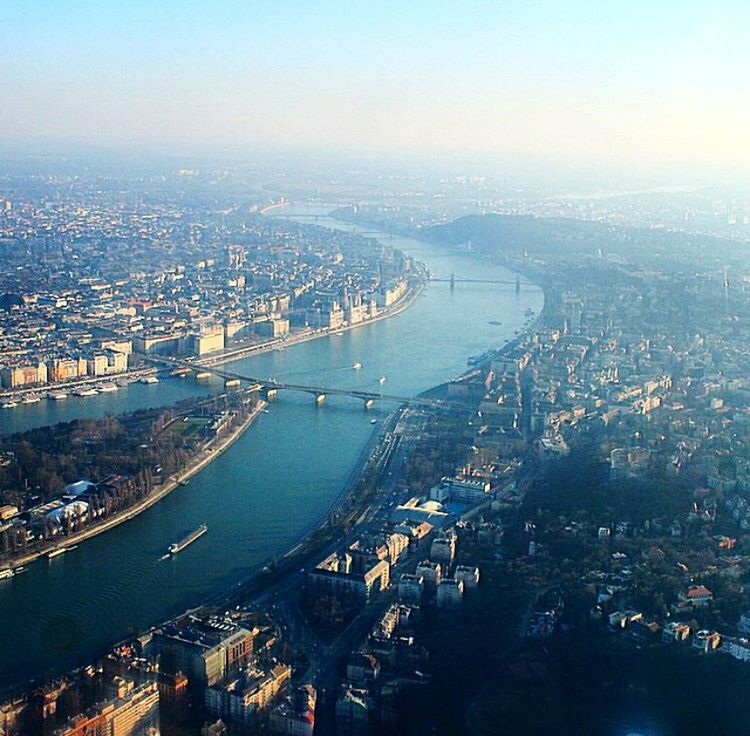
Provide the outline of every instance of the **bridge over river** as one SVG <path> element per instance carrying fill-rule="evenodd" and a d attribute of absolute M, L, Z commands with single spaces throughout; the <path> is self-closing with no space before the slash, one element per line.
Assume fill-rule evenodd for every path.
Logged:
<path fill-rule="evenodd" d="M 376 400 L 436 408 L 449 409 L 465 409 L 465 405 L 455 402 L 418 396 L 405 396 L 358 389 L 290 383 L 268 378 L 260 378 L 215 366 L 203 366 L 189 361 L 163 357 L 151 357 L 147 359 L 153 364 L 171 367 L 188 369 L 197 373 L 210 373 L 226 380 L 238 380 L 249 384 L 251 389 L 263 392 L 268 398 L 273 398 L 280 389 L 308 393 L 314 396 L 316 404 L 322 404 L 328 396 L 348 396 L 362 400 L 366 409 L 372 408 Z"/>

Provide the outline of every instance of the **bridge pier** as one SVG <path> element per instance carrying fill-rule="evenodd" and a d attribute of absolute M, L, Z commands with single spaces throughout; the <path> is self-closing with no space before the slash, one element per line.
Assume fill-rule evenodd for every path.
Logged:
<path fill-rule="evenodd" d="M 326 394 L 322 393 L 319 393 L 315 394 L 315 402 L 318 406 L 324 403 L 326 399 Z"/>
<path fill-rule="evenodd" d="M 367 410 L 371 409 L 374 405 L 374 399 L 370 398 L 366 398 L 365 400 L 364 398 L 364 409 Z"/>

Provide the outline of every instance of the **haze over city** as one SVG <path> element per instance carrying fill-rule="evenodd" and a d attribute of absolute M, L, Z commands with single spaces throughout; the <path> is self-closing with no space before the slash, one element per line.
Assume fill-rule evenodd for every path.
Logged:
<path fill-rule="evenodd" d="M 4 4 L 0 30 L 0 736 L 741 736 L 746 734 L 750 666 L 750 104 L 747 93 L 749 6 L 743 2 L 350 1 L 29 0 Z"/>
<path fill-rule="evenodd" d="M 746 144 L 750 106 L 743 92 L 750 54 L 745 40 L 750 11 L 744 2 L 431 2 L 195 2 L 58 2 L 38 0 L 6 6 L 3 23 L 0 135 L 6 143 L 80 144 L 188 152 L 260 148 L 329 150 L 393 154 L 492 155 L 505 162 L 538 161 L 556 165 L 612 166 L 631 172 L 667 170 L 702 181 L 708 174 L 725 178 L 750 172 L 750 152 Z"/>

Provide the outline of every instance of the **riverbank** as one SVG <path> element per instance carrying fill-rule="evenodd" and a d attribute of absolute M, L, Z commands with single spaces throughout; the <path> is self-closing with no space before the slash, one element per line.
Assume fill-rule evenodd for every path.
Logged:
<path fill-rule="evenodd" d="M 404 296 L 392 305 L 384 309 L 375 316 L 358 323 L 345 325 L 337 328 L 328 328 L 300 333 L 283 339 L 278 338 L 240 347 L 214 355 L 210 355 L 190 361 L 197 368 L 223 365 L 276 350 L 281 350 L 315 340 L 343 333 L 399 315 L 410 307 L 423 292 L 426 281 L 425 274 L 419 269 L 416 278 Z M 130 383 L 156 374 L 158 369 L 150 366 L 129 370 L 118 375 L 92 377 L 66 382 L 0 392 L 0 402 L 10 402 L 19 400 L 28 395 L 67 392 L 87 386 L 103 383 Z M 13 410 L 8 408 L 1 411 Z"/>
<path fill-rule="evenodd" d="M 422 293 L 426 282 L 422 273 L 402 298 L 373 317 L 355 324 L 349 324 L 335 328 L 326 328 L 305 333 L 298 334 L 285 339 L 277 339 L 250 346 L 240 347 L 230 353 L 228 352 L 191 361 L 197 367 L 206 367 L 222 365 L 275 350 L 283 350 L 290 347 L 326 337 L 338 335 L 348 331 L 353 330 L 399 315 L 410 307 Z"/>
<path fill-rule="evenodd" d="M 14 568 L 28 564 L 56 550 L 75 545 L 109 530 L 133 518 L 149 508 L 180 486 L 218 457 L 240 437 L 251 425 L 266 406 L 266 402 L 260 400 L 241 424 L 234 428 L 226 436 L 211 443 L 192 459 L 181 472 L 173 476 L 165 483 L 154 488 L 148 496 L 122 512 L 104 521 L 70 535 L 56 543 L 17 557 L 0 565 L 0 570 Z"/>

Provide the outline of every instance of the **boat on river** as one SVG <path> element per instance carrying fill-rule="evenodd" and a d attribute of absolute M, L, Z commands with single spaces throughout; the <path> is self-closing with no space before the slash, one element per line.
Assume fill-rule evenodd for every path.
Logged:
<path fill-rule="evenodd" d="M 169 555 L 176 555 L 202 536 L 207 532 L 207 526 L 204 523 L 178 542 L 171 544 L 168 549 Z"/>
<path fill-rule="evenodd" d="M 55 549 L 49 552 L 47 555 L 48 561 L 53 559 L 77 548 L 77 545 L 73 545 L 71 546 L 66 546 Z"/>
<path fill-rule="evenodd" d="M 359 370 L 362 368 L 362 364 L 359 362 L 355 362 L 352 366 L 353 369 L 355 370 Z"/>
<path fill-rule="evenodd" d="M 2 403 L 1 408 L 6 409 L 11 409 L 16 407 L 17 406 L 17 402 L 13 401 L 7 401 Z"/>

